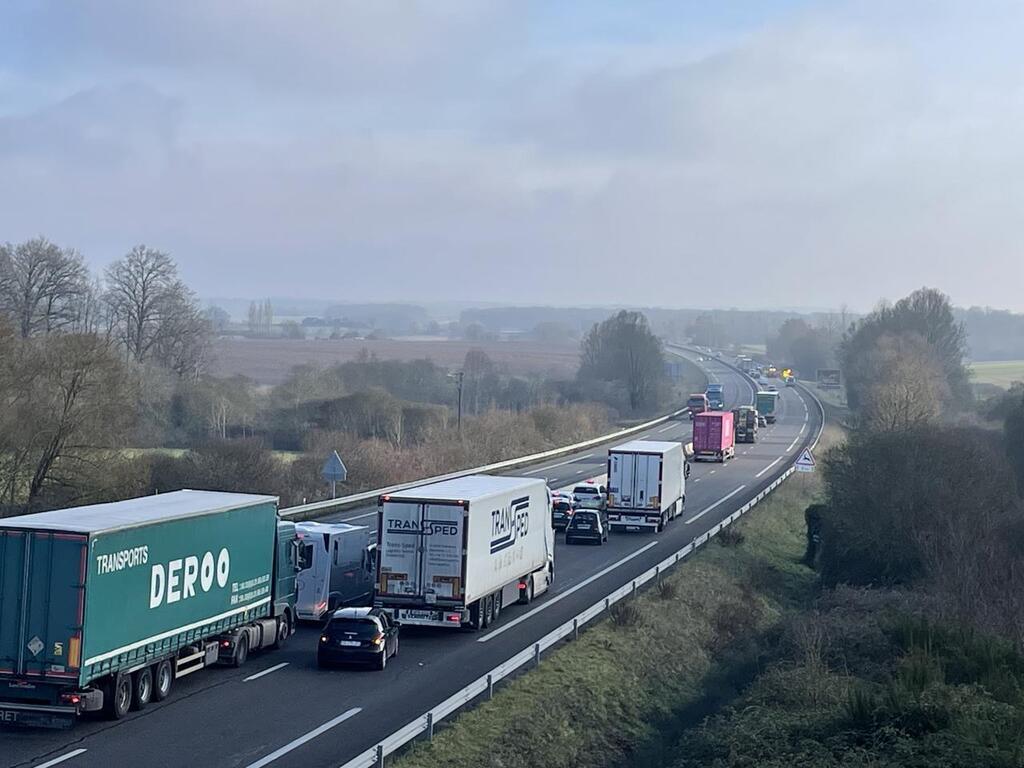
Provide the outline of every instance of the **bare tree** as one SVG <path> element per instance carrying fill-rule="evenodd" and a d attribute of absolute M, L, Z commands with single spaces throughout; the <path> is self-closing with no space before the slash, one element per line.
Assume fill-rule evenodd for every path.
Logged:
<path fill-rule="evenodd" d="M 577 377 L 583 380 L 591 378 L 601 381 L 617 381 L 624 385 L 628 394 L 630 408 L 636 410 L 657 405 L 659 386 L 664 380 L 664 359 L 661 343 L 652 333 L 646 318 L 642 313 L 623 310 L 599 324 L 594 325 L 583 340 L 581 347 L 581 364 Z"/>
<path fill-rule="evenodd" d="M 936 421 L 950 397 L 950 389 L 943 375 L 943 369 L 932 348 L 924 338 L 914 333 L 884 334 L 877 340 L 875 350 L 866 357 L 865 364 L 871 378 L 861 410 L 861 419 L 870 429 L 884 431 L 906 431 Z"/>
<path fill-rule="evenodd" d="M 80 254 L 73 250 L 63 249 L 41 237 L 15 245 L 0 246 L 0 310 L 9 315 L 23 338 L 40 333 L 48 333 L 73 327 L 79 318 L 82 306 L 82 298 L 88 291 L 88 271 Z"/>
<path fill-rule="evenodd" d="M 44 337 L 13 341 L 8 337 L 3 344 L 5 364 L 0 375 L 0 397 L 6 405 L 0 416 L 0 454 L 3 458 L 5 481 L 0 497 L 7 505 L 32 509 L 49 494 L 68 499 L 83 488 L 78 479 L 84 474 L 103 476 L 98 466 L 113 459 L 113 449 L 121 445 L 134 417 L 134 380 L 100 337 L 92 334 L 55 334 Z"/>
<path fill-rule="evenodd" d="M 210 329 L 191 291 L 178 278 L 176 265 L 168 254 L 138 245 L 123 258 L 109 267 L 106 273 L 107 286 L 105 301 L 110 315 L 112 331 L 124 350 L 127 358 L 141 363 L 153 359 L 172 368 L 180 375 L 198 375 L 204 362 Z"/>

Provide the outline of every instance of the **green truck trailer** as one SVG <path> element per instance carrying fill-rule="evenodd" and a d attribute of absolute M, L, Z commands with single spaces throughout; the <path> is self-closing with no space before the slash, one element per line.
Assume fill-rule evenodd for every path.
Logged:
<path fill-rule="evenodd" d="M 759 415 L 763 416 L 768 424 L 775 423 L 776 419 L 776 406 L 779 394 L 777 391 L 765 390 L 756 392 L 756 409 Z"/>
<path fill-rule="evenodd" d="M 168 696 L 176 679 L 218 662 L 241 666 L 250 650 L 281 645 L 294 632 L 297 543 L 294 523 L 279 520 L 276 497 L 231 493 L 186 490 L 126 501 L 53 511 L 0 520 L 0 723 L 48 727 L 70 727 L 81 712 L 101 710 L 113 720 Z"/>

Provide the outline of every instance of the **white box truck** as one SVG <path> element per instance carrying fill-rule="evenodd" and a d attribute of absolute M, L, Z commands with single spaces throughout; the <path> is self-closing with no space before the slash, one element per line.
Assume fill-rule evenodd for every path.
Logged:
<path fill-rule="evenodd" d="M 481 629 L 497 619 L 503 607 L 515 602 L 526 603 L 549 588 L 553 577 L 554 531 L 552 526 L 550 492 L 542 479 L 474 475 L 433 483 L 380 496 L 378 502 L 378 555 L 374 604 L 388 611 L 402 624 Z"/>
<path fill-rule="evenodd" d="M 686 463 L 683 446 L 680 442 L 636 440 L 608 449 L 608 499 L 607 508 L 609 524 L 612 529 L 639 528 L 652 528 L 660 532 L 668 521 L 681 514 L 685 503 L 685 485 Z"/>

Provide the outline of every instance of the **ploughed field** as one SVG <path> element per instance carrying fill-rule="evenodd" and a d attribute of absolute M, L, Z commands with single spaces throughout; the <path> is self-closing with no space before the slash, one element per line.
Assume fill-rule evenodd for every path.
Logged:
<path fill-rule="evenodd" d="M 214 343 L 214 359 L 210 373 L 222 377 L 243 375 L 259 383 L 272 385 L 282 382 L 294 366 L 305 364 L 330 365 L 358 359 L 364 350 L 382 360 L 402 360 L 429 359 L 440 366 L 453 367 L 461 366 L 469 349 L 482 349 L 498 366 L 515 375 L 541 374 L 559 378 L 569 378 L 575 375 L 579 362 L 579 346 L 575 343 L 555 343 L 527 340 L 507 341 L 423 340 L 305 339 L 258 339 L 235 337 L 217 338 Z"/>

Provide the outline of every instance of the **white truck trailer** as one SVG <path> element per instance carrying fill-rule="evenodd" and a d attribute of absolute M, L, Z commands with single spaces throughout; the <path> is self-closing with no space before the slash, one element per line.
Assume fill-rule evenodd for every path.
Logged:
<path fill-rule="evenodd" d="M 497 619 L 503 607 L 515 602 L 526 603 L 549 588 L 553 578 L 554 532 L 552 525 L 550 494 L 545 482 L 539 479 L 475 475 L 448 480 L 382 495 L 378 501 L 378 551 L 375 605 L 388 611 L 403 624 L 481 629 Z"/>
<path fill-rule="evenodd" d="M 607 508 L 609 524 L 612 529 L 651 528 L 660 532 L 668 522 L 682 513 L 685 502 L 685 486 L 686 464 L 683 445 L 678 442 L 636 440 L 608 449 L 608 499 Z"/>

